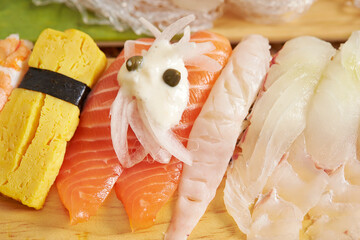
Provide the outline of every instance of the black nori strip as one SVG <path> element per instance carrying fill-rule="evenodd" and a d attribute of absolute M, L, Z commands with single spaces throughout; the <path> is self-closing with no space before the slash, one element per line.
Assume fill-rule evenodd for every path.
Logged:
<path fill-rule="evenodd" d="M 44 93 L 63 100 L 73 104 L 77 106 L 81 110 L 86 98 L 88 94 L 91 90 L 87 85 L 81 82 L 69 77 L 59 73 L 47 70 L 30 67 L 19 86 L 21 88 L 35 91 Z"/>

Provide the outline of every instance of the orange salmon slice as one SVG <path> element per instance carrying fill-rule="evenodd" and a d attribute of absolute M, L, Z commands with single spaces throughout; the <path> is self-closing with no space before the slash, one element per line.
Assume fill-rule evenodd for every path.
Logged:
<path fill-rule="evenodd" d="M 128 215 L 132 230 L 136 230 L 150 227 L 154 224 L 157 213 L 166 202 L 170 199 L 177 187 L 181 176 L 182 168 L 182 163 L 173 157 L 169 164 L 163 164 L 156 162 L 148 155 L 146 160 L 130 168 L 124 170 L 115 185 L 115 189 L 117 196 L 122 202 Z M 186 147 L 188 137 L 194 122 L 198 115 L 210 92 L 212 87 L 221 72 L 211 72 L 203 71 L 194 67 L 187 67 L 188 71 L 188 78 L 190 85 L 190 96 L 188 104 L 182 116 L 180 123 L 172 129 Z M 197 43 L 211 41 L 214 45 L 216 49 L 206 55 L 217 61 L 224 67 L 231 53 L 231 45 L 227 39 L 219 35 L 208 32 L 199 32 L 192 35 L 191 40 Z M 132 141 L 137 141 L 135 137 L 128 138 L 129 149 Z"/>
<path fill-rule="evenodd" d="M 117 94 L 119 87 L 117 80 L 117 73 L 125 61 L 123 51 L 110 66 L 100 79 L 89 96 L 80 117 L 80 122 L 77 130 L 68 145 L 63 165 L 57 178 L 56 182 L 61 201 L 68 210 L 72 224 L 85 221 L 95 214 L 114 186 L 118 198 L 122 201 L 129 218 L 133 230 L 149 227 L 154 224 L 156 214 L 169 199 L 177 188 L 182 169 L 182 163 L 173 157 L 169 164 L 161 164 L 153 161 L 149 155 L 140 163 L 129 169 L 123 169 L 118 160 L 112 145 L 110 125 L 110 107 Z M 188 77 L 190 84 L 190 97 L 188 105 L 179 124 L 172 129 L 185 146 L 193 124 L 207 98 L 210 91 L 220 72 L 213 73 L 200 70 L 194 67 L 187 67 L 189 73 Z M 231 52 L 231 45 L 227 39 L 219 35 L 208 32 L 198 32 L 191 36 L 191 41 L 200 42 L 212 41 L 216 49 L 206 55 L 214 59 L 224 66 Z M 135 54 L 140 56 L 143 50 L 147 50 L 152 39 L 140 39 L 135 46 Z M 140 144 L 129 127 L 128 138 L 129 152 L 134 151 Z"/>

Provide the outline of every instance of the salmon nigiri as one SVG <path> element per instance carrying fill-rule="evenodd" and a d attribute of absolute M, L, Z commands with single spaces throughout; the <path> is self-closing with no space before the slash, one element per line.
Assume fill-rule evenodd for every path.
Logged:
<path fill-rule="evenodd" d="M 125 169 L 115 185 L 116 194 L 123 204 L 130 220 L 130 223 L 133 230 L 149 227 L 153 224 L 157 213 L 160 209 L 170 198 L 176 189 L 180 179 L 183 163 L 173 156 L 168 164 L 162 163 L 150 154 L 146 156 L 146 160 L 141 162 L 130 168 Z M 206 32 L 199 32 L 192 35 L 190 41 L 198 44 L 210 41 L 215 47 L 212 51 L 205 54 L 215 60 L 221 67 L 216 71 L 203 70 L 204 66 L 196 66 L 191 61 L 185 62 L 188 73 L 189 89 L 189 100 L 185 109 L 181 117 L 180 123 L 172 127 L 172 131 L 185 146 L 193 124 L 200 112 L 202 107 L 208 96 L 210 91 L 218 76 L 220 71 L 226 63 L 231 51 L 231 47 L 227 39 L 214 33 Z M 128 134 L 128 144 L 133 145 L 137 140 Z M 199 62 L 203 58 L 199 58 Z"/>
<path fill-rule="evenodd" d="M 143 125 L 136 124 L 141 119 L 139 108 L 144 107 L 133 103 L 133 98 L 127 99 L 132 104 L 126 104 L 131 117 L 119 122 L 120 107 L 113 103 L 122 100 L 117 76 L 124 62 L 131 63 L 130 58 L 137 64 L 135 56 L 139 56 L 147 52 L 152 45 L 152 38 L 125 42 L 124 50 L 108 69 L 93 90 L 88 98 L 81 116 L 79 126 L 67 149 L 63 166 L 57 179 L 57 185 L 61 200 L 70 213 L 71 222 L 75 223 L 87 220 L 100 206 L 121 174 L 121 178 L 116 185 L 116 191 L 119 198 L 124 204 L 131 221 L 133 229 L 143 228 L 152 225 L 158 210 L 170 197 L 176 188 L 181 173 L 182 163 L 169 154 L 169 150 L 158 144 L 150 150 L 159 149 L 158 155 L 153 151 L 149 153 L 149 148 L 142 145 L 143 136 L 139 136 L 139 128 L 144 129 Z M 204 43 L 202 48 L 192 51 L 188 50 L 188 54 L 198 55 L 186 61 L 186 66 L 190 88 L 188 95 L 189 103 L 184 113 L 179 124 L 172 128 L 173 137 L 181 136 L 180 140 L 185 143 L 191 129 L 192 124 L 198 113 L 221 69 L 225 64 L 231 51 L 231 47 L 228 40 L 215 34 L 207 32 L 201 32 L 193 35 L 190 42 L 190 33 L 188 29 L 179 44 L 189 43 Z M 146 206 L 149 200 L 145 198 L 150 191 L 157 200 Z M 117 130 L 125 134 L 126 141 L 118 142 Z M 180 30 L 174 31 L 174 27 L 169 27 L 169 30 L 163 32 L 171 37 Z M 142 182 L 143 192 L 136 187 L 140 179 L 146 179 L 147 183 Z M 130 212 L 133 205 L 143 206 L 138 208 L 133 208 L 136 212 Z M 217 71 L 203 71 L 210 66 Z M 130 193 L 136 190 L 140 198 Z M 155 30 L 154 35 L 159 37 L 160 32 Z M 179 22 L 173 24 L 179 28 Z M 159 162 L 171 162 L 166 165 Z M 124 170 L 123 167 L 132 167 Z M 181 25 L 185 25 L 183 19 Z M 126 146 L 122 149 L 118 146 Z"/>

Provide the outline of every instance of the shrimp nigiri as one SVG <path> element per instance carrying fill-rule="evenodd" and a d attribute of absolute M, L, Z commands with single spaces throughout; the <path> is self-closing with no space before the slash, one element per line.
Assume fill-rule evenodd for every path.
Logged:
<path fill-rule="evenodd" d="M 24 40 L 20 40 L 18 34 L 12 34 L 5 39 L 0 41 L 0 111 L 1 111 L 7 100 L 13 88 L 17 87 L 22 79 L 28 68 L 27 62 L 33 46 L 31 42 Z"/>
<path fill-rule="evenodd" d="M 270 60 L 270 54 L 268 40 L 258 35 L 250 35 L 241 42 L 234 50 L 228 62 L 214 86 L 198 117 L 195 122 L 189 137 L 189 142 L 187 147 L 193 156 L 194 161 L 192 166 L 184 165 L 184 167 L 179 187 L 179 194 L 174 213 L 168 230 L 164 239 L 174 240 L 186 239 L 193 229 L 204 213 L 208 205 L 215 195 L 216 190 L 220 183 L 224 175 L 238 137 L 243 128 L 242 121 L 246 116 L 252 103 L 254 100 L 268 69 Z"/>

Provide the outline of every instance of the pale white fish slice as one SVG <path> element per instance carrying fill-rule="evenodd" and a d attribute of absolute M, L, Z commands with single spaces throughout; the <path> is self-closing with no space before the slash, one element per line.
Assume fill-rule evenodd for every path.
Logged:
<path fill-rule="evenodd" d="M 347 181 L 351 184 L 356 185 L 360 185 L 360 161 L 357 159 L 350 159 L 345 165 L 344 170 L 346 178 Z"/>
<path fill-rule="evenodd" d="M 328 188 L 327 190 L 332 192 L 332 201 L 336 202 L 347 203 L 353 203 L 360 204 L 360 185 L 356 185 L 350 184 L 345 175 L 344 166 L 338 168 L 335 172 L 331 174 L 329 183 Z M 360 174 L 360 172 L 357 173 Z"/>
<path fill-rule="evenodd" d="M 324 192 L 321 199 L 317 205 L 309 211 L 309 215 L 314 222 L 308 229 L 307 234 L 315 239 L 360 239 L 360 186 L 351 184 L 347 179 L 348 177 L 344 171 L 345 167 L 343 165 L 330 175 L 329 185 L 327 187 L 327 191 Z"/>
<path fill-rule="evenodd" d="M 330 170 L 334 170 L 350 159 L 356 158 L 356 146 L 360 117 L 360 75 L 358 74 L 360 61 L 360 35 L 356 31 L 341 48 L 326 69 L 310 106 L 307 121 L 307 128 L 305 132 L 309 152 L 313 157 L 319 167 Z"/>
<path fill-rule="evenodd" d="M 360 203 L 345 203 L 337 202 L 333 201 L 331 192 L 326 192 L 322 197 L 319 203 L 309 212 L 309 216 L 313 219 L 314 223 L 307 228 L 306 234 L 312 239 L 321 240 L 360 239 Z"/>
<path fill-rule="evenodd" d="M 233 216 L 241 231 L 248 234 L 251 221 L 249 208 L 261 193 L 268 179 L 284 154 L 295 140 L 304 130 L 306 121 L 306 114 L 308 103 L 320 78 L 322 72 L 335 51 L 330 44 L 312 37 L 300 37 L 287 42 L 277 56 L 277 64 L 271 65 L 266 81 L 268 88 L 255 103 L 251 115 L 250 124 L 244 140 L 241 144 L 242 154 L 234 162 L 233 167 L 228 170 L 225 192 L 225 203 L 228 209 L 242 209 L 236 212 L 228 212 Z M 248 213 L 241 215 L 236 213 Z"/>
<path fill-rule="evenodd" d="M 335 54 L 336 50 L 332 48 L 330 43 L 320 40 L 314 37 L 304 36 L 305 37 L 300 37 L 287 41 L 281 50 L 275 55 L 272 62 L 276 63 L 271 66 L 271 75 L 268 76 L 265 82 L 265 88 L 267 89 L 285 73 L 287 72 L 289 68 L 293 66 L 297 63 L 299 56 L 303 56 L 305 59 L 307 55 L 308 56 L 307 60 L 309 68 L 310 67 L 322 66 L 324 59 L 328 59 L 330 54 L 332 56 Z M 311 58 L 314 50 L 320 55 L 316 58 Z M 316 48 L 321 45 L 322 51 L 317 51 Z M 306 47 L 298 47 L 300 46 L 308 46 Z"/>
<path fill-rule="evenodd" d="M 258 125 L 258 112 L 263 104 L 268 105 L 267 101 L 272 93 L 276 83 L 259 99 L 256 110 L 252 113 L 251 124 L 247 133 L 246 138 L 242 146 L 244 158 L 246 161 L 246 176 L 250 184 L 247 190 L 254 199 L 261 191 L 272 172 L 277 165 L 283 155 L 294 141 L 305 128 L 306 118 L 307 104 L 313 93 L 315 87 L 319 78 L 320 72 L 315 73 L 309 69 L 297 69 L 296 65 L 294 69 L 290 69 L 288 73 L 294 74 L 302 72 L 290 79 L 289 86 L 274 103 L 268 114 L 264 120 L 263 125 Z M 256 144 L 252 152 L 248 147 L 247 140 L 248 139 Z"/>
<path fill-rule="evenodd" d="M 274 189 L 258 201 L 254 208 L 252 216 L 252 224 L 248 235 L 247 236 L 247 240 L 278 240 L 282 239 L 287 240 L 299 240 L 299 232 L 302 226 L 303 215 L 300 209 L 298 209 L 295 205 L 284 200 L 280 198 L 277 194 L 276 190 Z"/>
<path fill-rule="evenodd" d="M 254 100 L 269 66 L 270 56 L 268 40 L 258 35 L 251 35 L 244 39 L 234 50 L 227 64 L 213 87 L 211 92 L 203 107 L 201 112 L 195 122 L 189 137 L 188 148 L 191 151 L 194 161 L 192 166 L 184 165 L 182 176 L 179 186 L 179 196 L 171 222 L 164 239 L 178 240 L 186 239 L 198 222 L 205 211 L 208 205 L 213 198 L 226 170 L 229 160 L 231 157 L 238 136 L 242 130 L 242 121 L 246 116 L 251 105 Z"/>
<path fill-rule="evenodd" d="M 146 127 L 142 121 L 140 114 L 138 110 L 136 101 L 134 98 L 129 104 L 127 113 L 128 119 L 129 124 L 144 149 L 145 156 L 141 159 L 137 159 L 138 162 L 133 161 L 135 164 L 143 160 L 148 152 L 154 160 L 163 163 L 168 163 L 171 158 L 171 154 L 162 149 L 161 147 L 153 137 L 153 136 Z"/>
<path fill-rule="evenodd" d="M 308 211 L 318 203 L 329 181 L 328 176 L 323 170 L 317 169 L 309 154 L 307 153 L 305 139 L 302 133 L 295 142 L 294 142 L 289 150 L 289 156 L 280 162 L 268 180 L 263 192 L 269 192 L 273 189 L 276 189 L 279 197 L 288 202 L 293 204 L 301 210 L 302 216 L 305 216 Z"/>

